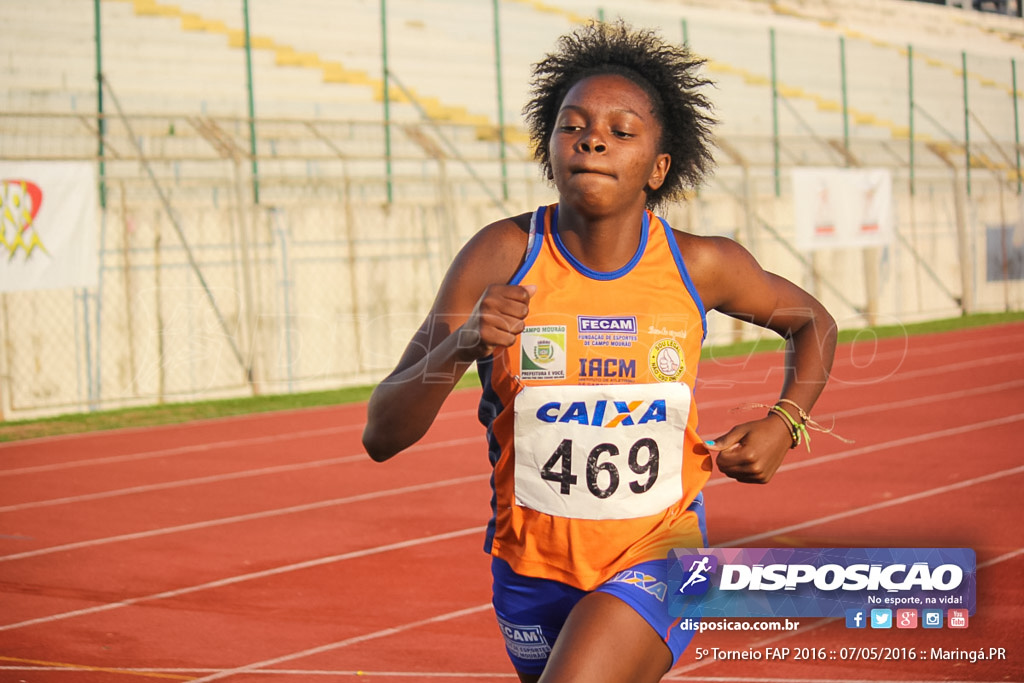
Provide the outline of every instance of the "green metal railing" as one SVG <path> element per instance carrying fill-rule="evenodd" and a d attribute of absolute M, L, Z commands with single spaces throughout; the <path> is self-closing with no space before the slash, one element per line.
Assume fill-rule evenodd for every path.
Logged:
<path fill-rule="evenodd" d="M 507 149 L 506 142 L 506 128 L 504 102 L 501 51 L 500 0 L 493 0 L 493 22 L 496 88 L 497 100 L 498 137 L 502 184 L 502 197 L 506 202 L 509 198 Z"/>
<path fill-rule="evenodd" d="M 388 43 L 387 0 L 380 0 L 380 28 L 381 40 L 382 86 L 383 115 L 385 148 L 384 152 L 387 182 L 386 186 L 387 200 L 389 204 L 393 202 L 394 196 L 394 184 L 392 162 L 392 154 L 390 92 L 390 72 L 388 64 Z"/>
<path fill-rule="evenodd" d="M 246 61 L 247 102 L 249 117 L 249 130 L 253 199 L 253 203 L 258 205 L 260 201 L 259 168 L 259 160 L 257 148 L 256 119 L 253 76 L 252 63 L 252 49 L 248 0 L 243 0 L 244 41 Z"/>

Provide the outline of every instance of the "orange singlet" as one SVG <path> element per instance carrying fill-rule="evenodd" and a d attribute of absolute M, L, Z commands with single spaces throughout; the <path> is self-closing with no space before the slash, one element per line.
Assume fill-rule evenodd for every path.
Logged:
<path fill-rule="evenodd" d="M 492 516 L 485 549 L 522 575 L 556 580 L 589 591 L 624 569 L 648 560 L 665 559 L 670 548 L 704 546 L 696 514 L 687 510 L 710 476 L 709 455 L 700 448 L 693 391 L 702 341 L 706 332 L 705 312 L 688 274 L 670 226 L 649 212 L 644 213 L 640 246 L 631 261 L 615 272 L 596 272 L 579 263 L 563 245 L 557 232 L 557 204 L 534 212 L 525 261 L 510 283 L 537 286 L 523 332 L 515 344 L 478 363 L 484 390 L 478 415 L 487 429 L 492 472 Z"/>

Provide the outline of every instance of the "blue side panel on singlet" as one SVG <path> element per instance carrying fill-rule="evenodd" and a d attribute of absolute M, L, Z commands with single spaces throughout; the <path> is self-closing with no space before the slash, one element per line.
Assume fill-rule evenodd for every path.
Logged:
<path fill-rule="evenodd" d="M 509 284 L 519 284 L 534 263 L 542 248 L 543 242 L 545 218 L 548 207 L 539 207 L 532 216 L 527 247 L 523 262 L 509 281 Z"/>
<path fill-rule="evenodd" d="M 493 433 L 491 425 L 496 417 L 504 408 L 500 399 L 492 388 L 490 383 L 493 366 L 493 355 L 477 361 L 477 367 L 483 391 L 478 410 L 478 419 L 486 428 L 486 438 L 488 446 L 488 456 L 492 467 L 490 478 L 491 497 L 490 501 L 491 515 L 487 523 L 484 547 L 484 551 L 490 554 L 495 532 L 497 501 L 494 480 L 494 467 L 501 455 L 501 448 Z"/>
<path fill-rule="evenodd" d="M 706 310 L 686 267 L 671 227 L 665 219 L 659 217 L 666 234 L 666 239 L 683 282 L 694 302 L 700 312 L 703 332 L 703 339 L 707 338 L 707 329 Z"/>
<path fill-rule="evenodd" d="M 488 447 L 488 455 L 492 470 L 490 478 L 491 496 L 491 516 L 487 525 L 484 547 L 485 552 L 490 553 L 495 531 L 495 521 L 497 505 L 494 481 L 494 468 L 501 454 L 501 448 L 493 433 L 491 426 L 494 420 L 505 408 L 500 398 L 490 385 L 493 367 L 493 355 L 477 360 L 477 368 L 483 391 L 478 410 L 478 419 L 486 428 L 486 436 Z M 525 257 L 522 264 L 510 280 L 508 284 L 518 284 L 533 265 L 542 247 L 546 207 L 541 207 L 533 214 Z"/>

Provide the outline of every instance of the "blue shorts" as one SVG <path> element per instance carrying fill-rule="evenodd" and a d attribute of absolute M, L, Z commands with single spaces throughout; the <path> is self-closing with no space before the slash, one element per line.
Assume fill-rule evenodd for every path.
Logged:
<path fill-rule="evenodd" d="M 517 575 L 503 559 L 492 558 L 493 604 L 509 657 L 518 672 L 537 675 L 542 673 L 553 645 L 572 609 L 587 592 L 557 581 Z M 634 609 L 659 634 L 671 651 L 673 665 L 680 658 L 696 631 L 678 628 L 679 618 L 668 614 L 668 558 L 641 563 L 621 572 L 594 590 L 616 596 Z M 687 509 L 696 512 L 705 546 L 707 538 L 702 494 Z"/>

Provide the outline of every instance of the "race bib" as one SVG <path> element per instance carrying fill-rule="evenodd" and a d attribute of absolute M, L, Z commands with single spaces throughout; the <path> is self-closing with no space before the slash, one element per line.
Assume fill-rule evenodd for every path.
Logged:
<path fill-rule="evenodd" d="M 576 386 L 527 386 L 515 398 L 515 503 L 554 516 L 582 519 L 627 519 L 651 515 L 662 511 L 683 498 L 682 467 L 685 431 L 690 405 L 690 388 L 681 382 L 633 385 Z"/>

